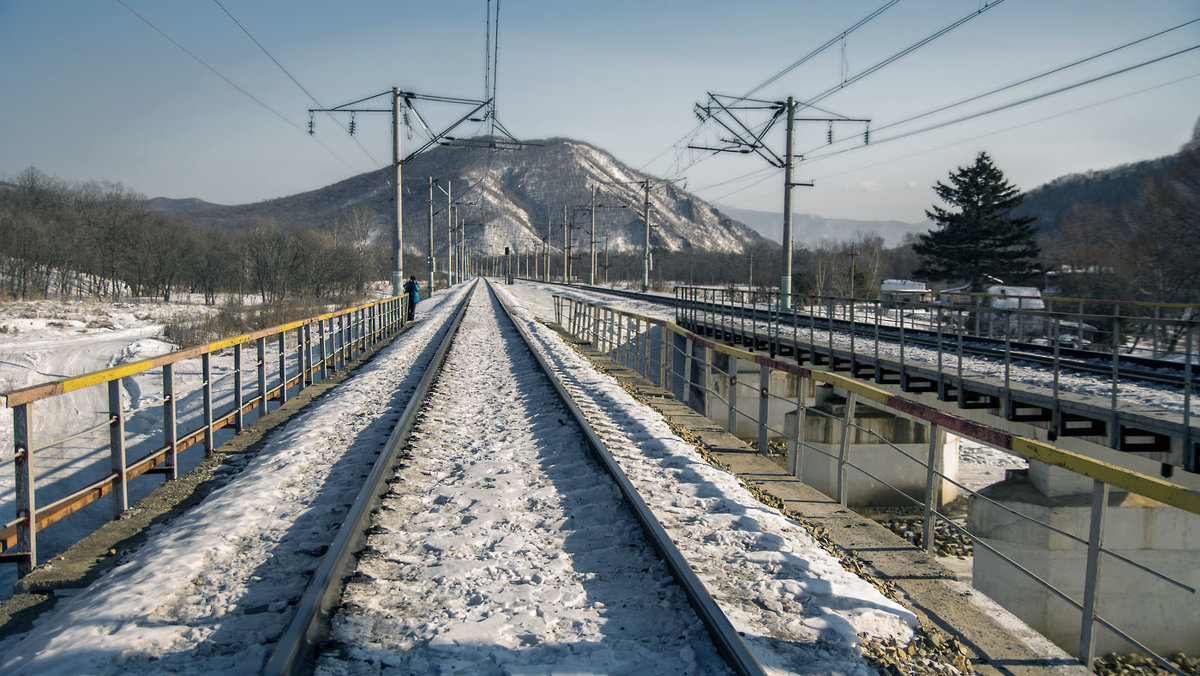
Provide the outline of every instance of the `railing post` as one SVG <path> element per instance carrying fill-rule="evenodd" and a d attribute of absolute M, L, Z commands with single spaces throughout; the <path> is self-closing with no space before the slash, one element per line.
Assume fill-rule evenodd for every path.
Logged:
<path fill-rule="evenodd" d="M 641 335 L 641 320 L 638 318 L 634 318 L 635 369 L 635 372 L 641 374 L 643 370 L 643 362 L 642 353 L 643 341 Z"/>
<path fill-rule="evenodd" d="M 279 399 L 281 407 L 287 400 L 287 378 L 286 361 L 287 357 L 286 344 L 286 331 L 280 331 L 278 335 L 278 370 L 280 382 L 280 392 Z"/>
<path fill-rule="evenodd" d="M 234 355 L 234 373 L 235 407 L 234 425 L 237 432 L 241 432 L 244 428 L 244 416 L 243 409 L 244 405 L 243 386 L 243 377 L 242 344 L 233 345 Z"/>
<path fill-rule="evenodd" d="M 667 386 L 668 360 L 668 333 L 665 323 L 659 326 L 659 348 L 660 352 L 659 375 L 659 386 L 666 390 Z"/>
<path fill-rule="evenodd" d="M 107 382 L 108 387 L 109 429 L 111 460 L 111 470 L 116 476 L 116 483 L 113 489 L 113 519 L 119 518 L 128 507 L 126 460 L 126 451 L 124 433 L 124 417 L 121 393 L 121 377 Z"/>
<path fill-rule="evenodd" d="M 737 374 L 738 360 L 736 356 L 730 355 L 728 360 L 729 364 L 729 387 L 728 404 L 727 427 L 730 433 L 737 437 Z"/>
<path fill-rule="evenodd" d="M 211 457 L 215 447 L 213 436 L 213 395 L 211 361 L 211 353 L 207 352 L 201 355 L 202 365 L 203 391 L 203 417 L 205 458 Z"/>
<path fill-rule="evenodd" d="M 31 403 L 24 403 L 13 408 L 14 424 L 14 450 L 17 456 L 14 461 L 15 479 L 16 517 L 23 519 L 17 526 L 17 552 L 26 554 L 26 557 L 18 561 L 18 575 L 25 575 L 33 569 L 37 561 L 36 509 L 32 443 L 32 416 Z"/>
<path fill-rule="evenodd" d="M 300 369 L 298 384 L 298 391 L 303 389 L 312 382 L 313 369 L 312 358 L 311 324 L 304 324 L 303 326 L 296 329 L 298 345 L 298 362 Z"/>
<path fill-rule="evenodd" d="M 803 473 L 804 435 L 806 419 L 805 393 L 808 383 L 808 378 L 798 377 L 797 382 L 797 398 L 794 418 L 793 429 L 789 430 L 790 436 L 788 444 L 788 453 L 787 460 L 789 473 L 803 482 Z"/>
<path fill-rule="evenodd" d="M 329 358 L 330 350 L 327 344 L 327 337 L 326 320 L 322 319 L 317 319 L 317 347 L 319 362 L 319 369 L 315 369 L 313 376 L 314 380 L 316 375 L 315 371 L 319 370 L 320 374 L 320 380 L 324 381 L 328 379 L 329 369 Z"/>
<path fill-rule="evenodd" d="M 260 408 L 258 417 L 260 418 L 267 414 L 266 379 L 266 366 L 265 362 L 266 346 L 266 337 L 260 337 L 255 340 L 256 346 L 257 370 L 257 387 L 259 403 Z"/>
<path fill-rule="evenodd" d="M 764 364 L 760 364 L 759 391 L 760 397 L 758 411 L 758 448 L 759 454 L 764 456 L 768 455 L 768 424 L 770 368 Z"/>
<path fill-rule="evenodd" d="M 839 503 L 843 506 L 848 506 L 847 460 L 849 441 L 850 429 L 854 415 L 857 399 L 857 393 L 851 391 L 847 397 L 845 416 L 843 423 L 839 449 L 838 462 L 837 495 Z"/>
<path fill-rule="evenodd" d="M 683 400 L 686 405 L 692 407 L 692 377 L 695 348 L 695 342 L 690 339 L 686 339 L 686 345 L 683 376 L 682 380 L 684 389 L 683 394 Z"/>
<path fill-rule="evenodd" d="M 940 470 L 940 465 L 937 461 L 940 447 L 944 438 L 944 432 L 939 424 L 933 423 L 929 425 L 929 438 L 927 462 L 927 474 L 924 509 L 923 532 L 923 538 L 925 547 L 930 556 L 934 556 L 936 551 L 935 544 L 935 534 L 934 511 L 940 501 L 941 478 L 937 475 Z"/>
<path fill-rule="evenodd" d="M 169 363 L 162 366 L 163 416 L 164 445 L 167 451 L 166 481 L 178 479 L 177 405 L 175 395 L 174 370 L 174 363 Z"/>
<path fill-rule="evenodd" d="M 1085 578 L 1079 649 L 1079 657 L 1086 667 L 1091 669 L 1095 656 L 1095 621 L 1101 571 L 1101 552 L 1109 494 L 1109 485 L 1097 480 L 1093 484 L 1093 499 L 1091 512 Z"/>

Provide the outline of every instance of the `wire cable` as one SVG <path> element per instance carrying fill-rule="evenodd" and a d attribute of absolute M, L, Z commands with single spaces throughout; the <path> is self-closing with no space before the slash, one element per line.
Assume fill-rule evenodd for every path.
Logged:
<path fill-rule="evenodd" d="M 156 32 L 189 56 L 198 63 L 235 89 L 290 126 L 302 132 L 307 133 L 305 129 L 276 110 L 217 70 L 162 30 L 144 16 L 136 11 L 122 0 L 117 0 L 118 3 Z M 343 158 L 322 142 L 314 137 L 318 144 L 352 171 L 358 171 Z"/>
<path fill-rule="evenodd" d="M 219 0 L 212 0 L 278 68 L 286 76 L 320 109 L 327 108 L 301 83 L 279 61 Z M 330 113 L 326 111 L 325 115 L 343 128 L 351 137 L 355 143 L 376 167 L 383 165 L 371 154 L 353 134 L 349 128 L 344 126 Z"/>
<path fill-rule="evenodd" d="M 1064 71 L 1142 43 L 1199 22 L 1200 17 L 1147 36 L 1130 41 L 1123 44 L 1075 61 L 994 89 L 910 117 L 875 128 L 871 131 L 876 133 L 973 102 L 987 97 Z M 803 155 L 822 149 L 827 144 L 823 144 L 806 151 Z"/>
<path fill-rule="evenodd" d="M 856 74 L 810 99 L 797 104 L 799 108 L 811 106 L 846 87 L 872 74 L 935 40 L 995 7 L 1001 4 L 1006 0 L 991 0 L 984 4 L 977 10 L 938 30 L 913 44 Z"/>
<path fill-rule="evenodd" d="M 1158 57 L 1061 87 L 960 117 L 873 141 L 872 146 L 925 133 L 1007 110 L 1124 74 L 1178 56 L 1200 49 L 1200 44 Z M 859 146 L 826 153 L 806 159 L 806 164 L 863 148 Z"/>
<path fill-rule="evenodd" d="M 1049 115 L 1044 117 L 966 138 L 939 146 L 897 157 L 892 159 L 834 173 L 818 176 L 816 180 L 826 180 L 890 164 L 983 138 L 1000 134 L 1061 117 L 1124 99 L 1200 77 L 1200 72 L 1117 96 Z"/>
<path fill-rule="evenodd" d="M 750 90 L 740 98 L 744 100 L 776 81 L 810 60 L 840 41 L 844 41 L 849 35 L 865 25 L 899 2 L 901 0 L 889 0 L 889 1 L 858 22 L 832 38 L 822 45 L 816 48 L 800 59 L 796 61 Z"/>

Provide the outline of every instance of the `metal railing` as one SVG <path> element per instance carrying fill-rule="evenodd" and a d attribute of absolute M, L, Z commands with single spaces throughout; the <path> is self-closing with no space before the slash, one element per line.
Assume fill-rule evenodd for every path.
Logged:
<path fill-rule="evenodd" d="M 1194 445 L 1198 441 L 1192 428 L 1197 376 L 1200 372 L 1200 308 L 1191 304 L 1112 303 L 1110 315 L 1085 314 L 1082 310 L 1095 300 L 1044 298 L 1049 306 L 1063 309 L 1034 310 L 987 307 L 987 299 L 1016 297 L 991 294 L 967 294 L 968 304 L 922 303 L 792 295 L 786 304 L 780 292 L 696 287 L 676 287 L 677 319 L 681 324 L 708 325 L 717 336 L 742 336 L 753 348 L 765 343 L 771 351 L 784 340 L 799 349 L 831 356 L 840 349 L 879 363 L 890 360 L 903 371 L 912 366 L 952 374 L 960 382 L 975 379 L 969 359 L 975 357 L 1001 362 L 1003 390 L 1008 393 L 1021 379 L 1013 374 L 1017 365 L 1035 363 L 1050 375 L 1046 388 L 1056 401 L 1066 389 L 1062 380 L 1067 374 L 1086 372 L 1107 384 L 1093 390 L 1095 406 L 1115 413 L 1122 408 L 1123 389 L 1134 383 L 1169 387 L 1178 391 L 1178 399 L 1163 399 L 1153 404 L 1181 415 L 1181 452 L 1178 463 L 1193 472 L 1200 464 Z M 1122 307 L 1137 307 L 1144 316 L 1121 315 Z M 1146 336 L 1150 339 L 1148 348 L 1137 347 Z M 1110 432 L 1110 445 L 1115 445 L 1115 426 Z"/>
<path fill-rule="evenodd" d="M 179 452 L 202 442 L 206 458 L 214 452 L 216 431 L 229 427 L 239 433 L 247 423 L 245 415 L 257 409 L 259 418 L 267 412 L 267 401 L 283 403 L 308 386 L 328 378 L 330 374 L 403 327 L 406 296 L 393 297 L 112 368 L 15 390 L 4 395 L 5 405 L 13 411 L 13 453 L 0 457 L 0 462 L 14 464 L 16 518 L 0 526 L 0 562 L 17 562 L 19 575 L 27 574 L 38 562 L 38 533 L 106 496 L 112 495 L 112 519 L 118 519 L 130 506 L 130 483 L 143 475 L 162 474 L 168 482 L 179 477 Z M 51 404 L 70 393 L 101 387 L 107 390 L 107 408 L 96 412 L 101 421 L 44 442 L 35 438 L 35 403 Z M 160 395 L 139 406 L 127 407 L 131 387 L 140 393 L 156 370 L 161 373 Z M 58 430 L 66 430 L 82 413 L 78 410 L 53 421 Z M 126 427 L 135 420 L 142 432 L 132 440 Z M 104 469 L 102 455 L 107 448 L 110 461 Z M 187 380 L 191 387 L 180 389 L 181 380 Z M 78 465 L 93 465 L 81 472 Z M 40 484 L 34 467 L 42 473 Z"/>
<path fill-rule="evenodd" d="M 895 491 L 923 514 L 923 546 L 934 552 L 936 523 L 943 522 L 1081 613 L 1078 654 L 1089 667 L 1095 655 L 1096 627 L 1103 626 L 1174 673 L 1183 672 L 1098 612 L 1102 555 L 1117 559 L 1185 594 L 1196 595 L 1195 587 L 1102 546 L 1111 487 L 1127 491 L 1192 514 L 1200 514 L 1200 495 L 1179 485 L 952 414 L 837 373 L 804 367 L 766 354 L 738 349 L 696 334 L 669 322 L 557 295 L 554 299 L 555 321 L 574 337 L 591 343 L 595 349 L 665 389 L 698 412 L 709 415 L 713 400 L 721 403 L 730 431 L 736 431 L 738 419 L 753 421 L 758 452 L 768 455 L 772 438 L 785 441 L 787 471 L 799 479 L 806 453 L 821 453 L 836 465 L 836 488 L 832 497 L 845 506 L 848 502 L 850 471 L 859 473 Z M 1088 534 L 1085 538 L 1025 514 L 969 489 L 938 465 L 939 451 L 947 432 L 1001 449 L 1023 458 L 1062 468 L 1091 480 L 1093 490 Z M 1076 598 L 968 530 L 938 509 L 941 486 L 950 484 L 1007 513 L 1087 547 L 1082 597 Z M 881 445 L 898 453 L 898 459 L 923 468 L 925 479 L 922 495 L 915 497 L 877 473 L 854 462 L 849 453 L 850 432 L 874 436 Z M 856 408 L 871 407 L 926 425 L 928 432 L 927 456 L 920 458 L 856 422 Z M 842 425 L 834 453 L 805 440 L 805 415 L 824 415 Z M 807 404 L 806 392 L 819 383 L 845 393 L 845 412 L 839 417 Z M 795 407 L 794 423 L 781 430 L 768 425 L 768 411 L 771 400 Z M 781 373 L 795 377 L 795 397 L 771 391 L 771 375 Z M 758 365 L 757 386 L 738 382 L 738 362 Z M 709 386 L 713 372 L 729 380 L 728 397 Z M 756 410 L 744 410 L 738 393 L 739 387 L 757 398 Z"/>

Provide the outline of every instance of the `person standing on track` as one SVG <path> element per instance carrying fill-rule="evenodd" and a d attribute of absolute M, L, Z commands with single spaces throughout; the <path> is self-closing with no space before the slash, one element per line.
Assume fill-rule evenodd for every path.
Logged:
<path fill-rule="evenodd" d="M 408 295 L 407 310 L 407 321 L 412 321 L 414 316 L 416 303 L 419 302 L 420 286 L 415 277 L 411 275 L 409 279 L 403 286 L 404 292 Z"/>

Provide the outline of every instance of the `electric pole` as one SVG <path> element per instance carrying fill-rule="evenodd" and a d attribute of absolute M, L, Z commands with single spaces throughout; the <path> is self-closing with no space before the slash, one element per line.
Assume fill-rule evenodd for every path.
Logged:
<path fill-rule="evenodd" d="M 430 175 L 428 183 L 428 246 L 427 269 L 427 294 L 432 295 L 434 284 L 434 242 L 433 238 L 434 230 L 434 217 L 433 194 L 434 178 Z"/>
<path fill-rule="evenodd" d="M 552 223 L 550 218 L 548 215 L 547 232 L 544 248 L 545 264 L 545 282 L 549 284 L 550 278 L 550 243 Z"/>
<path fill-rule="evenodd" d="M 784 175 L 784 198 L 783 249 L 783 271 L 780 283 L 780 309 L 787 310 L 791 308 L 791 282 L 793 259 L 793 213 L 792 196 L 794 161 L 795 98 L 789 95 L 786 104 L 786 143 Z"/>
<path fill-rule="evenodd" d="M 791 305 L 791 284 L 793 256 L 793 223 L 792 188 L 798 186 L 813 186 L 812 182 L 794 182 L 794 123 L 798 121 L 823 122 L 829 125 L 828 142 L 833 144 L 833 123 L 840 122 L 870 123 L 868 119 L 854 119 L 843 117 L 796 118 L 797 102 L 790 95 L 786 101 L 767 101 L 709 93 L 707 105 L 695 104 L 695 112 L 702 122 L 712 120 L 733 138 L 721 138 L 723 145 L 719 147 L 698 146 L 689 144 L 688 148 L 718 152 L 756 153 L 773 166 L 784 169 L 783 273 L 780 280 L 780 309 L 789 309 Z M 763 139 L 781 116 L 786 119 L 786 149 L 781 156 L 768 149 Z M 764 125 L 754 126 L 739 119 L 737 111 L 773 110 L 772 118 Z M 864 133 L 864 143 L 869 139 L 868 133 Z"/>
<path fill-rule="evenodd" d="M 591 287 L 595 285 L 595 270 L 597 261 L 596 254 L 596 240 L 595 225 L 596 201 L 598 186 L 593 184 L 591 192 L 590 227 L 589 268 L 589 274 L 588 283 Z"/>
<path fill-rule="evenodd" d="M 644 207 L 643 216 L 645 225 L 644 238 L 644 249 L 643 274 L 641 286 L 641 290 L 644 294 L 649 288 L 650 260 L 650 183 L 648 179 L 643 182 L 644 192 Z"/>
<path fill-rule="evenodd" d="M 402 165 L 414 156 L 435 145 L 442 143 L 447 134 L 479 111 L 491 105 L 492 99 L 484 101 L 417 94 L 393 86 L 390 90 L 329 109 L 320 108 L 310 109 L 309 133 L 314 134 L 313 114 L 317 112 L 332 113 L 336 112 L 356 114 L 369 112 L 373 113 L 392 112 L 392 133 L 394 202 L 395 212 L 392 236 L 392 271 L 393 293 L 398 296 L 402 293 L 404 274 L 403 270 L 402 191 Z M 407 123 L 406 117 L 401 110 L 405 108 L 411 110 L 421 120 L 413 105 L 415 100 L 421 100 L 473 106 L 471 111 L 440 133 L 434 134 L 421 147 L 404 157 L 401 151 L 401 125 Z M 356 108 L 352 106 L 384 96 L 391 96 L 390 110 L 377 108 Z M 353 116 L 349 133 L 354 134 Z"/>
<path fill-rule="evenodd" d="M 454 263 L 454 220 L 453 216 L 454 209 L 452 199 L 452 178 L 447 181 L 446 193 L 447 195 L 447 230 L 448 234 L 447 271 L 448 286 L 455 284 Z"/>
<path fill-rule="evenodd" d="M 569 271 L 570 242 L 569 240 L 567 207 L 565 204 L 563 207 L 563 282 L 568 285 L 570 284 Z"/>

